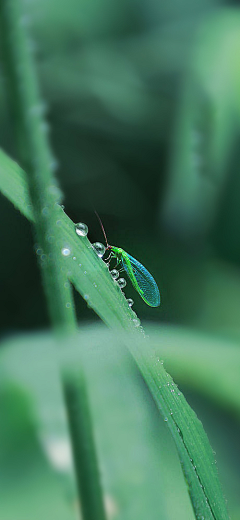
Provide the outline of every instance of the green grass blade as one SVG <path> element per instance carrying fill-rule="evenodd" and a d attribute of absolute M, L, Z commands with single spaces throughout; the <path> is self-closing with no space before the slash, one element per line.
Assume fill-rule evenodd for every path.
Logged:
<path fill-rule="evenodd" d="M 60 249 L 66 245 L 72 253 L 67 257 L 62 257 L 62 262 L 67 267 L 69 278 L 88 303 L 103 320 L 109 326 L 114 329 L 118 328 L 123 334 L 123 338 L 135 360 L 152 394 L 157 405 L 169 427 L 176 444 L 183 470 L 186 479 L 196 518 L 207 520 L 225 520 L 229 519 L 215 464 L 215 459 L 206 434 L 201 424 L 170 376 L 166 373 L 154 351 L 152 351 L 146 339 L 134 322 L 135 316 L 118 286 L 112 279 L 104 262 L 97 257 L 87 237 L 77 237 L 75 230 L 75 226 L 63 211 L 58 224 L 62 232 L 62 239 L 58 245 Z M 28 198 L 19 195 L 27 192 L 24 171 L 1 151 L 0 156 L 0 189 L 22 213 L 31 217 Z M 10 169 L 14 169 L 14 176 L 10 177 L 6 174 Z"/>
<path fill-rule="evenodd" d="M 217 338 L 210 334 L 203 333 L 194 329 L 190 330 L 183 327 L 155 326 L 147 328 L 151 338 L 151 344 L 159 354 L 164 361 L 164 365 L 171 373 L 176 380 L 186 388 L 188 387 L 204 396 L 223 408 L 228 412 L 233 412 L 234 416 L 240 417 L 240 381 L 239 377 L 240 367 L 240 356 L 239 341 L 228 339 Z"/>
<path fill-rule="evenodd" d="M 20 0 L 0 0 L 0 34 L 4 71 L 10 112 L 12 113 L 18 157 L 26 172 L 26 180 L 32 205 L 32 212 L 34 216 L 33 235 L 41 252 L 39 256 L 39 263 L 51 324 L 55 332 L 65 340 L 76 333 L 77 327 L 72 288 L 68 281 L 67 273 L 62 263 L 58 244 L 61 238 L 61 230 L 57 223 L 62 210 L 59 205 L 61 198 L 61 193 L 54 175 L 50 148 L 46 130 L 46 124 L 43 117 L 37 78 L 28 39 L 26 30 L 22 22 L 23 18 L 22 6 Z M 81 394 L 78 401 L 74 400 L 74 394 L 67 395 L 66 404 L 69 419 L 76 473 L 83 520 L 105 520 L 106 518 L 99 475 L 97 469 L 97 459 L 94 442 L 86 389 L 84 385 L 85 380 L 81 372 Z M 78 434 L 81 430 L 77 426 L 81 425 L 88 440 L 88 446 Z M 65 395 L 69 387 L 64 372 L 62 380 Z M 88 490 L 88 494 L 83 492 L 83 488 Z M 77 455 L 81 452 L 81 461 Z M 73 421 L 78 417 L 78 422 Z"/>

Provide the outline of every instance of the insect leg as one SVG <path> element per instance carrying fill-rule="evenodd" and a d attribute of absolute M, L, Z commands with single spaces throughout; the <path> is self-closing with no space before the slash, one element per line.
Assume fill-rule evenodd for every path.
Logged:
<path fill-rule="evenodd" d="M 109 256 L 104 260 L 107 261 L 111 260 L 111 259 L 113 255 L 113 254 L 110 250 L 110 252 Z"/>
<path fill-rule="evenodd" d="M 121 263 L 121 259 L 120 261 L 117 257 L 117 262 L 115 266 L 112 268 L 115 269 L 118 267 L 119 263 Z"/>

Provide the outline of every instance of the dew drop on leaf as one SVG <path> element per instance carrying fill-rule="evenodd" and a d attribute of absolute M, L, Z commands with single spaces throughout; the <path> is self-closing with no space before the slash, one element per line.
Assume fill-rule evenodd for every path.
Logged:
<path fill-rule="evenodd" d="M 99 242 L 97 242 L 93 244 L 93 247 L 95 251 L 98 256 L 98 257 L 102 258 L 106 250 L 105 246 L 101 243 Z"/>
<path fill-rule="evenodd" d="M 141 322 L 140 321 L 138 318 L 135 318 L 132 320 L 135 327 L 139 327 Z"/>
<path fill-rule="evenodd" d="M 77 235 L 80 236 L 84 237 L 85 236 L 88 234 L 88 226 L 85 224 L 80 222 L 75 225 L 75 230 Z"/>
<path fill-rule="evenodd" d="M 127 284 L 126 280 L 124 278 L 120 278 L 118 281 L 118 284 L 120 288 L 124 288 Z"/>
<path fill-rule="evenodd" d="M 115 280 L 119 277 L 119 273 L 117 269 L 114 269 L 110 271 L 110 273 L 113 279 Z"/>
<path fill-rule="evenodd" d="M 49 214 L 49 209 L 46 205 L 45 208 L 44 206 L 41 212 L 44 217 L 47 217 Z"/>
<path fill-rule="evenodd" d="M 69 248 L 67 247 L 63 247 L 65 248 L 62 248 L 61 252 L 63 256 L 69 256 L 71 252 Z"/>

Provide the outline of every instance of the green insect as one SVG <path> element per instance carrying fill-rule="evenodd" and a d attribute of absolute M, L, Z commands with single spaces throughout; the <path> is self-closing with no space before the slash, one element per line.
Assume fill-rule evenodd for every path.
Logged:
<path fill-rule="evenodd" d="M 120 263 L 130 279 L 133 286 L 145 302 L 147 304 L 152 307 L 156 307 L 160 305 L 160 295 L 158 287 L 156 282 L 153 277 L 142 264 L 126 252 L 121 248 L 109 245 L 105 231 L 102 223 L 100 218 L 96 212 L 106 241 L 107 248 L 105 249 L 111 252 L 108 258 L 115 257 L 117 261 L 117 265 Z"/>

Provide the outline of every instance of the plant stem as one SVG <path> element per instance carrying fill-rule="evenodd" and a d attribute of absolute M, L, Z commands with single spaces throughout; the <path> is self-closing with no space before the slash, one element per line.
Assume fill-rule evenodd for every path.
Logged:
<path fill-rule="evenodd" d="M 60 333 L 76 330 L 76 322 L 70 284 L 67 284 L 67 273 L 63 272 L 60 252 L 61 248 L 61 229 L 56 226 L 56 222 L 61 219 L 61 209 L 58 204 L 60 191 L 53 175 L 53 163 L 46 133 L 46 127 L 42 115 L 42 105 L 39 95 L 37 82 L 31 56 L 29 43 L 27 39 L 23 25 L 24 18 L 21 14 L 20 7 L 18 0 L 0 0 L 2 46 L 5 60 L 6 76 L 9 98 L 16 133 L 17 151 L 19 159 L 26 172 L 35 223 L 35 238 L 42 251 L 40 259 L 44 290 L 46 294 L 51 322 Z"/>
<path fill-rule="evenodd" d="M 29 46 L 23 25 L 24 18 L 21 14 L 20 6 L 18 0 L 0 0 L 0 16 L 1 36 L 6 72 L 6 79 L 8 84 L 9 104 L 12 109 L 16 133 L 18 154 L 20 161 L 26 172 L 35 226 L 35 231 L 38 247 L 41 251 L 40 261 L 43 283 L 49 310 L 50 319 L 55 331 L 66 339 L 68 334 L 76 332 L 77 328 L 71 287 L 68 281 L 68 275 L 61 252 L 65 245 L 63 242 L 61 228 L 62 209 L 59 205 L 60 191 L 53 173 L 53 163 L 46 133 L 46 127 L 42 115 L 42 104 L 39 97 L 38 86 Z M 104 520 L 105 518 L 92 432 L 85 385 L 83 375 L 79 385 L 67 382 L 63 375 L 63 385 L 70 427 L 79 493 L 79 502 L 83 505 L 83 520 Z"/>
<path fill-rule="evenodd" d="M 86 392 L 86 387 L 83 373 L 79 370 L 74 372 L 69 372 L 64 374 L 64 391 L 68 414 L 69 424 L 73 445 L 73 449 L 75 468 L 79 493 L 81 500 L 81 509 L 84 519 L 93 520 L 105 520 L 106 518 L 102 496 L 97 461 L 95 453 L 94 442 L 91 419 L 89 412 L 88 398 Z"/>

